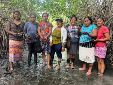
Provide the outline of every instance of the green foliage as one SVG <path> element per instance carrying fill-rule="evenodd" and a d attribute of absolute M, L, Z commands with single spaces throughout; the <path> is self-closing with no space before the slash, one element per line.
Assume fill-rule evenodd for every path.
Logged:
<path fill-rule="evenodd" d="M 53 19 L 59 17 L 63 17 L 63 18 L 71 16 L 73 14 L 77 14 L 79 10 L 80 6 L 82 6 L 84 0 L 10 0 L 12 1 L 3 2 L 5 3 L 1 2 L 0 7 L 0 9 L 4 10 L 5 16 L 7 13 L 7 17 L 13 10 L 20 10 L 22 14 L 24 20 L 25 19 L 26 19 L 31 12 L 35 13 L 35 15 L 36 13 L 38 17 L 39 15 L 38 19 L 39 17 L 40 19 L 40 15 L 44 12 L 48 12 Z"/>

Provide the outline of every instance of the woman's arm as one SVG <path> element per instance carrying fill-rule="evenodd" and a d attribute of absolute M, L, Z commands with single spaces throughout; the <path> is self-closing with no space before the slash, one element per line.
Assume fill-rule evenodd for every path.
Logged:
<path fill-rule="evenodd" d="M 53 26 L 50 22 L 49 28 L 49 32 L 47 36 L 47 38 L 51 35 Z"/>
<path fill-rule="evenodd" d="M 10 30 L 11 26 L 9 21 L 6 25 L 5 30 L 8 34 L 15 35 L 17 34 L 11 31 Z"/>
<path fill-rule="evenodd" d="M 89 36 L 94 37 L 98 36 L 97 35 L 97 29 L 94 29 L 92 32 L 92 34 L 89 34 Z"/>
<path fill-rule="evenodd" d="M 41 38 L 42 37 L 41 32 L 41 27 L 39 25 L 38 30 L 38 34 L 40 37 Z"/>
<path fill-rule="evenodd" d="M 67 30 L 64 28 L 60 28 L 62 29 L 61 34 L 62 32 L 62 45 L 64 48 L 66 43 L 67 37 Z"/>
<path fill-rule="evenodd" d="M 49 33 L 47 34 L 47 38 L 51 35 L 52 31 L 52 27 L 53 26 L 49 27 Z"/>
<path fill-rule="evenodd" d="M 99 42 L 109 41 L 110 40 L 110 36 L 109 33 L 106 33 L 104 34 L 105 38 L 103 39 L 97 39 L 94 41 L 101 41 Z"/>

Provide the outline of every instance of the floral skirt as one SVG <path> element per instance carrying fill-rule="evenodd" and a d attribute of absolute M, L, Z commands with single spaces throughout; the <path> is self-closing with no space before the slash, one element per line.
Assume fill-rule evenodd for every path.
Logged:
<path fill-rule="evenodd" d="M 41 41 L 42 52 L 45 52 L 49 54 L 51 51 L 50 42 L 48 41 Z"/>
<path fill-rule="evenodd" d="M 106 53 L 107 49 L 106 47 L 96 47 L 95 50 L 95 56 L 99 57 L 100 58 L 105 58 L 106 57 Z"/>
<path fill-rule="evenodd" d="M 23 49 L 22 51 L 23 45 L 23 41 L 21 41 L 9 40 L 9 62 L 14 62 L 22 60 L 22 55 Z"/>

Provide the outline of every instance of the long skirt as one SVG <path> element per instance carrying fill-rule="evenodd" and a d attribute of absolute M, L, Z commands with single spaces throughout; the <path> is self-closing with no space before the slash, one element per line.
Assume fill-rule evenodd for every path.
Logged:
<path fill-rule="evenodd" d="M 67 50 L 68 54 L 70 54 L 77 55 L 78 47 L 78 43 L 73 43 L 75 44 L 71 44 L 70 49 Z"/>
<path fill-rule="evenodd" d="M 88 48 L 79 46 L 79 60 L 84 61 L 82 62 L 90 63 L 91 64 L 95 62 L 95 48 L 94 47 Z"/>
<path fill-rule="evenodd" d="M 15 62 L 23 60 L 22 59 L 22 53 L 23 49 L 22 51 L 23 45 L 23 41 L 21 41 L 9 40 L 9 62 Z"/>

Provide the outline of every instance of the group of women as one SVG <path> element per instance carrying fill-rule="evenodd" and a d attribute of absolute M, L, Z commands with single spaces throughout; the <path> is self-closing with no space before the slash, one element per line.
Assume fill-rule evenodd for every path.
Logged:
<path fill-rule="evenodd" d="M 47 57 L 47 65 L 48 69 L 51 69 L 53 62 L 55 53 L 57 54 L 58 60 L 57 66 L 57 70 L 59 70 L 61 66 L 60 66 L 62 58 L 62 53 L 67 47 L 67 54 L 68 54 L 67 58 L 67 62 L 66 67 L 67 69 L 71 68 L 74 69 L 75 60 L 77 57 L 77 53 L 79 49 L 79 60 L 80 60 L 82 64 L 82 68 L 79 68 L 79 70 L 83 71 L 87 70 L 86 76 L 87 75 L 91 75 L 92 68 L 95 61 L 96 59 L 98 63 L 98 75 L 101 76 L 103 75 L 105 68 L 104 60 L 106 56 L 107 46 L 106 47 L 106 42 L 110 40 L 110 37 L 109 30 L 104 24 L 104 20 L 103 18 L 99 18 L 97 19 L 97 23 L 94 24 L 92 18 L 90 17 L 85 17 L 84 19 L 81 27 L 76 25 L 77 19 L 78 18 L 74 15 L 71 16 L 69 25 L 64 26 L 62 18 L 56 19 L 56 25 L 54 28 L 52 25 L 48 20 L 49 15 L 47 14 L 49 13 L 43 13 L 42 16 L 42 22 L 41 20 L 38 24 L 36 21 L 36 15 L 34 14 L 30 14 L 29 19 L 30 17 L 29 21 L 24 24 L 21 20 L 21 15 L 19 11 L 14 11 L 13 14 L 13 19 L 11 20 L 7 23 L 5 31 L 9 34 L 9 71 L 12 72 L 13 70 L 13 63 L 18 62 L 21 60 L 22 60 L 22 52 L 23 42 L 25 39 L 28 46 L 28 52 L 29 50 L 28 57 L 28 66 L 32 65 L 31 64 L 32 54 L 34 54 L 34 62 L 36 66 L 37 64 L 37 53 L 39 50 L 40 49 L 42 54 L 43 64 L 44 65 L 46 65 L 46 55 Z M 88 69 L 86 68 L 88 63 Z"/>

